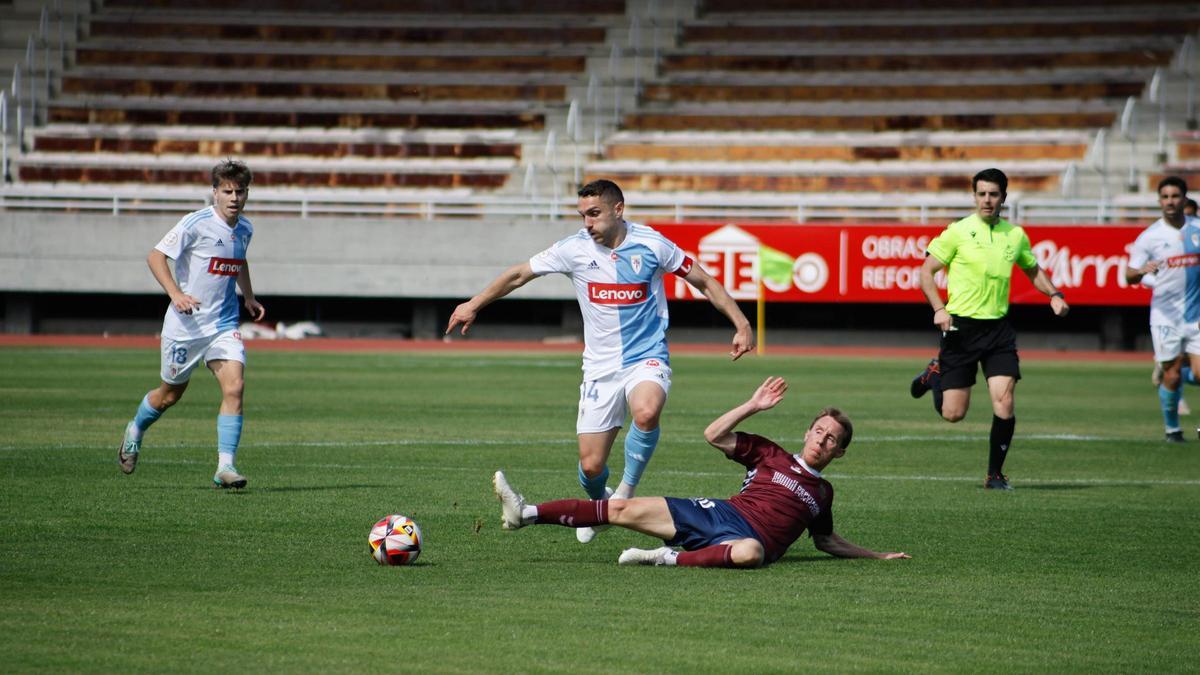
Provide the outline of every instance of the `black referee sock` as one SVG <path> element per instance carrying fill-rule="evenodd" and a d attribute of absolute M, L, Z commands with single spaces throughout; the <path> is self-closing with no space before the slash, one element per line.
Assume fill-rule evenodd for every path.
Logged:
<path fill-rule="evenodd" d="M 1015 416 L 1005 420 L 994 415 L 989 438 L 989 462 L 988 475 L 1000 474 L 1015 430 Z"/>

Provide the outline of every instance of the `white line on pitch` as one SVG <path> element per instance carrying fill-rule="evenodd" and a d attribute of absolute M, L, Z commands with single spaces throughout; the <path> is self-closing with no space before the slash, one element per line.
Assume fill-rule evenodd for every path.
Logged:
<path fill-rule="evenodd" d="M 323 440 L 269 441 L 241 443 L 241 448 L 334 447 L 407 447 L 418 446 L 441 447 L 484 446 L 502 447 L 509 446 L 574 445 L 578 442 L 574 438 L 555 438 L 510 440 L 496 439 L 396 439 L 349 441 Z M 986 434 L 930 435 L 913 434 L 889 436 L 861 436 L 856 438 L 856 443 L 939 442 L 986 441 Z M 1160 442 L 1159 439 L 1137 439 L 1088 435 L 1066 434 L 1018 434 L 1015 440 L 1044 440 L 1090 442 Z M 0 446 L 0 452 L 77 449 L 82 450 L 94 450 L 108 448 L 104 446 L 73 444 L 54 444 L 39 446 Z M 165 443 L 157 447 L 168 449 L 186 449 L 210 446 L 204 445 Z M 803 438 L 777 437 L 777 442 L 784 445 L 803 443 Z"/>
<path fill-rule="evenodd" d="M 1113 487 L 1128 486 L 1200 486 L 1200 480 L 1135 479 L 1041 478 L 1022 476 L 1019 485 L 1088 485 Z M 824 474 L 831 480 L 901 481 L 924 482 L 959 482 L 974 483 L 979 482 L 978 476 L 871 475 L 837 474 Z M 283 468 L 309 468 L 351 470 L 378 470 L 382 468 L 402 468 L 389 463 L 288 463 L 266 462 L 272 469 Z M 409 463 L 402 466 L 407 473 L 417 469 L 424 471 L 453 472 L 467 474 L 478 471 L 483 478 L 490 477 L 491 470 L 482 471 L 477 467 L 451 466 L 446 465 L 418 466 Z M 727 471 L 689 471 L 664 469 L 655 472 L 659 474 L 697 478 L 737 476 Z M 209 461 L 181 459 L 146 458 L 143 463 L 170 465 L 208 465 Z M 521 474 L 557 474 L 571 471 L 566 468 L 522 468 L 517 471 Z"/>

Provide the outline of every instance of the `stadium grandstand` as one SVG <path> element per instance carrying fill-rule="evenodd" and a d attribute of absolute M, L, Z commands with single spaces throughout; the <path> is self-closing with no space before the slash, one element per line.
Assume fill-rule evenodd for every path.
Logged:
<path fill-rule="evenodd" d="M 317 319 L 318 298 L 404 298 L 395 332 L 432 338 L 447 299 L 466 297 L 497 268 L 527 256 L 575 228 L 574 191 L 581 182 L 607 176 L 624 186 L 632 218 L 650 222 L 863 223 L 943 224 L 970 211 L 968 177 L 983 166 L 999 166 L 1010 176 L 1009 217 L 1024 224 L 1147 223 L 1157 217 L 1155 184 L 1170 173 L 1200 184 L 1200 134 L 1196 128 L 1199 4 L 1175 0 L 1147 4 L 1131 0 L 812 0 L 599 0 L 583 4 L 557 0 L 328 0 L 187 3 L 180 0 L 0 0 L 3 154 L 0 214 L 11 264 L 0 280 L 9 331 L 62 329 L 47 316 L 55 294 L 152 295 L 156 289 L 139 260 L 176 217 L 207 203 L 207 170 L 221 157 L 244 159 L 256 173 L 249 214 L 262 224 L 255 268 L 260 292 L 297 298 L 295 312 Z M 521 296 L 559 303 L 570 293 L 554 286 Z M 555 309 L 549 332 L 574 325 Z M 285 228 L 286 242 L 267 233 Z"/>

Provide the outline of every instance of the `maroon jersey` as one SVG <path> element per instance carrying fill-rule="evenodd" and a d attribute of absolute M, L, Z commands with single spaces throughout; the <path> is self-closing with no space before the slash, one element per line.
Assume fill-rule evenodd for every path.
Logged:
<path fill-rule="evenodd" d="M 766 438 L 737 431 L 735 449 L 730 458 L 748 467 L 742 490 L 727 501 L 747 520 L 759 536 L 765 550 L 765 562 L 771 562 L 781 557 L 788 547 L 807 529 L 813 534 L 824 535 L 833 533 L 831 509 L 834 492 L 829 482 L 815 474 L 801 461 L 799 455 L 790 453 Z"/>

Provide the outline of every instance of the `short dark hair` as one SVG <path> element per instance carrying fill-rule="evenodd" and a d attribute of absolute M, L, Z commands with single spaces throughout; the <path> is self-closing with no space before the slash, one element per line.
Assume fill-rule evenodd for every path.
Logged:
<path fill-rule="evenodd" d="M 982 181 L 994 183 L 998 185 L 1002 196 L 1006 196 L 1008 180 L 1005 174 L 1000 170 L 996 168 L 989 168 L 976 173 L 972 180 L 972 192 L 976 192 L 978 182 Z"/>
<path fill-rule="evenodd" d="M 618 185 L 612 181 L 605 179 L 597 179 L 582 186 L 578 191 L 578 197 L 599 197 L 603 200 L 612 204 L 623 203 L 624 199 L 623 193 Z"/>
<path fill-rule="evenodd" d="M 1200 210 L 1200 207 L 1194 199 L 1188 198 L 1185 203 L 1185 208 L 1189 207 L 1195 210 Z"/>
<path fill-rule="evenodd" d="M 1182 178 L 1177 176 L 1167 176 L 1160 181 L 1157 187 L 1156 193 L 1161 193 L 1162 189 L 1167 186 L 1174 186 L 1180 189 L 1181 193 L 1186 196 L 1188 190 L 1186 181 Z"/>
<path fill-rule="evenodd" d="M 831 406 L 827 406 L 820 411 L 813 419 L 808 429 L 812 429 L 820 419 L 827 416 L 832 418 L 844 429 L 844 434 L 839 440 L 839 445 L 843 450 L 847 448 L 852 440 L 853 432 L 853 424 L 847 415 L 838 408 Z"/>
<path fill-rule="evenodd" d="M 212 186 L 215 190 L 222 182 L 229 181 L 241 188 L 248 188 L 252 180 L 252 172 L 244 163 L 231 159 L 225 159 L 213 167 L 211 174 Z"/>

